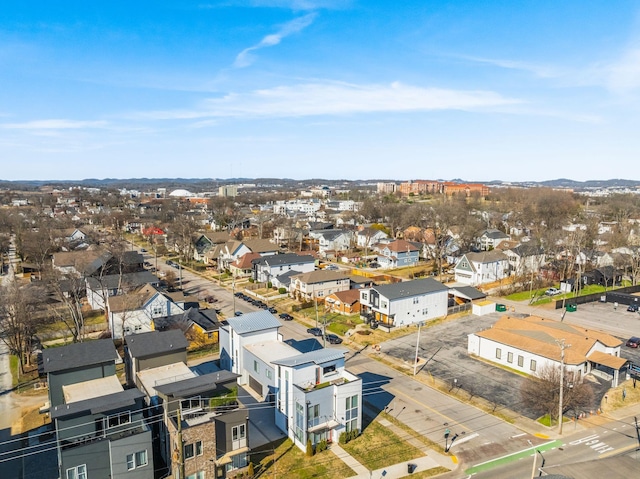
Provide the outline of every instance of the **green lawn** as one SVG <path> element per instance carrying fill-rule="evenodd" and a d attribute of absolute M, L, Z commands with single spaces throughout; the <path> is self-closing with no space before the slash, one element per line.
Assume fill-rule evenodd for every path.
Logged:
<path fill-rule="evenodd" d="M 252 452 L 250 458 L 254 465 L 255 477 L 269 479 L 294 477 L 302 479 L 321 478 L 347 478 L 357 474 L 328 449 L 311 457 L 307 457 L 290 439 L 287 439 L 276 445 L 275 450 L 270 449 Z"/>
<path fill-rule="evenodd" d="M 424 453 L 412 445 L 404 441 L 394 433 L 377 422 L 373 421 L 366 428 L 359 437 L 342 446 L 345 450 L 366 467 L 372 470 L 424 456 Z"/>
<path fill-rule="evenodd" d="M 566 293 L 557 295 L 552 298 L 544 294 L 548 288 L 544 287 L 533 291 L 534 296 L 537 298 L 533 303 L 539 305 L 549 303 L 553 300 L 570 299 L 575 296 L 575 292 Z M 610 291 L 614 288 L 609 287 L 605 289 L 605 287 L 600 285 L 587 285 L 580 290 L 580 296 L 583 296 L 598 293 L 603 293 L 606 291 Z M 515 301 L 528 301 L 531 297 L 531 292 L 527 290 L 511 294 L 504 298 Z"/>

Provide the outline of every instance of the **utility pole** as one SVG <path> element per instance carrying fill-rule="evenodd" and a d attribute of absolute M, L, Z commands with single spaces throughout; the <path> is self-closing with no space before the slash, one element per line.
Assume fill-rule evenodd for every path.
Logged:
<path fill-rule="evenodd" d="M 181 415 L 181 411 L 180 406 L 177 410 L 177 429 L 178 457 L 179 471 L 180 479 L 185 479 L 185 468 L 183 450 L 183 443 L 182 426 L 181 422 L 182 420 Z"/>
<path fill-rule="evenodd" d="M 559 399 L 559 411 L 558 415 L 559 425 L 558 434 L 561 435 L 563 427 L 563 399 L 564 377 L 564 367 L 565 349 L 566 349 L 572 346 L 565 344 L 565 338 L 560 340 L 556 340 L 556 343 L 559 345 L 561 352 L 560 384 Z"/>
<path fill-rule="evenodd" d="M 414 371 L 413 373 L 414 377 L 417 373 L 418 355 L 419 348 L 420 334 L 422 324 L 421 320 L 419 323 L 418 321 L 418 333 L 417 338 L 415 355 L 414 366 Z"/>

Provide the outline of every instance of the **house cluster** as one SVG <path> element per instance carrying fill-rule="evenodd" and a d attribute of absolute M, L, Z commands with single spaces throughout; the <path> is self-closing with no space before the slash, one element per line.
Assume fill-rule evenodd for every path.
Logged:
<path fill-rule="evenodd" d="M 255 414 L 265 417 L 263 410 L 270 409 L 269 422 L 303 451 L 310 444 L 337 441 L 342 432 L 362 429 L 362 380 L 345 369 L 345 349 L 324 349 L 317 343 L 296 349 L 282 340 L 279 321 L 265 310 L 230 319 L 220 330 L 221 356 L 220 362 L 191 367 L 187 363 L 188 342 L 180 329 L 124 335 L 122 358 L 110 338 L 43 350 L 42 370 L 46 375 L 49 388 L 49 414 L 55 428 L 60 477 L 65 479 L 98 478 L 148 478 L 161 477 L 187 479 L 224 478 L 246 470 L 251 460 L 251 450 L 264 444 L 264 436 L 257 428 Z M 254 397 L 263 402 L 259 410 L 246 407 L 247 399 L 255 403 Z M 117 373 L 124 365 L 124 377 Z"/>

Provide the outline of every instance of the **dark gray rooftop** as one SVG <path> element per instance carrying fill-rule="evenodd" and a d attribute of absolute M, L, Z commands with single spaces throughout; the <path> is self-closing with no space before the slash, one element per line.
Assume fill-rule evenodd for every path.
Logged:
<path fill-rule="evenodd" d="M 472 300 L 482 299 L 487 297 L 487 295 L 481 291 L 473 287 L 469 286 L 456 286 L 451 288 L 450 288 L 453 293 L 459 293 L 458 295 L 467 299 Z"/>
<path fill-rule="evenodd" d="M 111 362 L 114 363 L 120 359 L 113 342 L 110 338 L 101 340 L 91 341 L 80 343 L 76 343 L 61 347 L 49 348 L 43 350 L 43 369 L 45 373 L 56 372 L 71 369 L 75 369 L 98 364 Z"/>
<path fill-rule="evenodd" d="M 378 291 L 383 296 L 390 300 L 397 299 L 442 291 L 448 291 L 449 288 L 443 284 L 431 278 L 424 279 L 421 279 L 384 285 L 376 286 L 371 289 Z"/>
<path fill-rule="evenodd" d="M 136 388 L 134 388 L 94 398 L 88 399 L 68 404 L 64 404 L 53 407 L 50 412 L 51 419 L 55 419 L 82 413 L 98 414 L 113 411 L 135 405 L 137 399 L 144 397 L 144 394 Z"/>
<path fill-rule="evenodd" d="M 155 331 L 125 336 L 125 341 L 131 356 L 137 358 L 168 352 L 177 351 L 182 349 L 187 350 L 188 342 L 181 330 L 174 329 L 165 331 Z"/>
<path fill-rule="evenodd" d="M 299 255 L 295 253 L 288 253 L 284 254 L 279 254 L 258 258 L 252 261 L 253 263 L 260 264 L 265 264 L 271 266 L 276 266 L 292 264 L 309 263 L 314 263 L 315 259 L 310 255 Z"/>
<path fill-rule="evenodd" d="M 240 375 L 224 370 L 219 371 L 191 378 L 169 383 L 155 387 L 156 391 L 165 396 L 180 397 L 186 397 L 206 392 L 215 390 L 218 384 L 226 383 L 237 379 Z"/>

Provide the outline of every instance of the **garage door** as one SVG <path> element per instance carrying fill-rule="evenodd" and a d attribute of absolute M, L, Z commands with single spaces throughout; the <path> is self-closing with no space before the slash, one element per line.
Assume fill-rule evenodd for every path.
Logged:
<path fill-rule="evenodd" d="M 263 395 L 262 389 L 263 390 L 262 384 L 258 381 L 258 380 L 251 376 L 249 376 L 249 385 L 251 389 L 261 396 Z"/>

